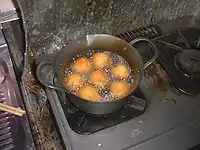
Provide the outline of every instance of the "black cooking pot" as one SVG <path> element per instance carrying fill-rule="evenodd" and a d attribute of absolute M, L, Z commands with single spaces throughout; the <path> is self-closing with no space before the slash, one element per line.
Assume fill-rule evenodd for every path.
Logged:
<path fill-rule="evenodd" d="M 130 44 L 123 40 L 119 38 L 110 35 L 102 34 L 96 34 L 92 35 L 86 35 L 86 36 L 71 42 L 61 49 L 57 56 L 54 65 L 50 62 L 43 62 L 38 65 L 36 72 L 39 81 L 44 85 L 50 88 L 60 90 L 64 90 L 68 93 L 68 97 L 75 106 L 88 113 L 97 114 L 106 114 L 111 113 L 116 110 L 117 110 L 123 106 L 127 99 L 127 97 L 122 98 L 114 101 L 110 101 L 96 102 L 83 99 L 75 95 L 70 93 L 65 87 L 64 83 L 65 75 L 65 70 L 71 63 L 73 60 L 71 59 L 78 55 L 77 54 L 86 52 L 89 50 L 103 50 L 116 53 L 124 58 L 127 62 L 134 72 L 134 84 L 129 95 L 136 89 L 142 78 L 144 73 L 144 69 L 150 65 L 158 56 L 158 52 L 155 46 L 152 42 L 147 39 L 142 38 L 136 39 L 130 42 Z M 44 83 L 44 81 L 40 79 L 40 72 L 43 65 L 48 63 L 53 65 L 55 69 L 56 75 L 61 86 Z M 131 45 L 141 41 L 150 43 L 155 53 L 151 60 L 144 64 L 140 55 L 136 49 Z"/>

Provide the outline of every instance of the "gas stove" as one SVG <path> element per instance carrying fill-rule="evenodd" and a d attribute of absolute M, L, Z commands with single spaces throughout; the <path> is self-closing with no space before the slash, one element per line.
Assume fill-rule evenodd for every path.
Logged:
<path fill-rule="evenodd" d="M 182 26 L 179 19 L 171 22 L 177 24 L 177 29 L 168 29 L 167 32 L 163 29 L 164 24 L 158 25 L 153 25 L 135 30 L 115 35 L 129 42 L 138 37 L 148 37 L 156 44 L 159 51 L 159 55 L 157 61 L 145 71 L 145 76 L 135 93 L 130 96 L 124 107 L 115 113 L 102 116 L 87 114 L 78 109 L 70 103 L 70 100 L 64 92 L 46 88 L 47 95 L 65 145 L 67 149 L 77 150 L 82 149 L 93 150 L 104 149 L 108 150 L 141 149 L 186 149 L 191 147 L 200 141 L 200 111 L 198 105 L 200 105 L 200 93 L 200 81 L 199 72 L 200 64 L 199 60 L 200 32 L 199 28 L 185 26 L 184 22 L 187 22 L 187 19 L 182 19 Z M 152 57 L 152 53 L 149 45 L 140 42 L 136 47 L 145 61 Z M 43 71 L 43 78 L 52 83 L 57 82 L 55 76 L 52 66 L 44 66 Z M 45 60 L 53 61 L 56 57 L 48 55 L 39 58 L 35 61 L 39 63 Z M 47 71 L 50 72 L 47 76 Z"/>

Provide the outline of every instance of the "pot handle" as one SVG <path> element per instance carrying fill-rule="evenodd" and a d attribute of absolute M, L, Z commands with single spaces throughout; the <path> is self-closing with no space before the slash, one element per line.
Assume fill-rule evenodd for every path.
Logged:
<path fill-rule="evenodd" d="M 148 61 L 144 64 L 144 69 L 145 69 L 154 62 L 157 58 L 159 54 L 159 53 L 154 43 L 148 39 L 144 38 L 137 38 L 133 40 L 129 43 L 132 45 L 136 44 L 137 43 L 142 41 L 147 42 L 150 44 L 154 53 L 154 56 Z"/>
<path fill-rule="evenodd" d="M 52 66 L 52 69 L 53 70 L 51 70 L 48 70 L 47 75 L 48 77 L 48 73 L 51 73 L 51 71 L 52 71 L 53 76 L 52 74 L 52 80 L 54 80 L 55 76 L 55 72 L 53 66 L 54 66 L 52 62 L 50 61 L 43 61 L 37 66 L 36 71 L 36 76 L 39 82 L 43 85 L 49 88 L 59 90 L 65 90 L 66 93 L 66 90 L 60 86 L 58 85 L 54 85 L 54 83 L 52 83 L 45 81 L 44 77 L 43 76 L 45 75 L 42 75 L 42 69 L 45 69 L 42 67 L 48 66 L 46 65 L 51 66 Z"/>

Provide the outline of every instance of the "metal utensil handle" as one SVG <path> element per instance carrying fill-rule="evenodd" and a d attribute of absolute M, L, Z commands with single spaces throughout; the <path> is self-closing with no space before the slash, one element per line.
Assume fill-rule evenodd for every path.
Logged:
<path fill-rule="evenodd" d="M 150 43 L 151 46 L 154 53 L 154 56 L 148 61 L 144 64 L 144 69 L 145 69 L 150 65 L 157 59 L 159 54 L 157 49 L 154 43 L 148 39 L 144 38 L 137 38 L 133 40 L 129 43 L 132 45 L 136 44 L 137 43 L 142 41 Z"/>
<path fill-rule="evenodd" d="M 41 70 L 43 66 L 48 65 L 54 66 L 52 62 L 48 61 L 43 61 L 37 66 L 36 70 L 36 74 L 37 78 L 38 79 L 40 83 L 49 88 L 59 90 L 65 90 L 66 93 L 66 89 L 58 85 L 55 85 L 51 83 L 47 83 L 42 80 L 41 75 Z M 54 76 L 53 79 L 55 77 L 55 73 L 54 72 Z"/>

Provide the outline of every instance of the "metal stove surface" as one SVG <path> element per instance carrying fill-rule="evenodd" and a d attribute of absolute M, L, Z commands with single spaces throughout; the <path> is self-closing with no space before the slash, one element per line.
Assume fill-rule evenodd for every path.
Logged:
<path fill-rule="evenodd" d="M 56 91 L 48 88 L 46 90 L 47 95 L 61 133 L 65 145 L 67 149 L 77 150 L 81 149 L 84 150 L 96 150 L 100 149 L 111 150 L 123 150 L 128 149 L 141 150 L 160 149 L 164 150 L 173 149 L 179 150 L 188 149 L 200 141 L 200 111 L 199 107 L 200 103 L 199 99 L 200 95 L 199 94 L 191 95 L 182 94 L 175 86 L 169 82 L 174 82 L 168 76 L 161 66 L 159 62 L 156 62 L 146 70 L 146 74 L 141 83 L 140 88 L 150 103 L 145 113 L 135 118 L 130 120 L 94 133 L 89 135 L 82 135 L 75 132 L 71 129 L 65 115 L 58 95 Z M 177 20 L 162 24 L 160 26 L 163 32 L 167 32 L 173 29 L 172 27 L 183 28 L 187 28 L 191 18 L 182 18 L 184 19 Z M 189 26 L 195 26 L 198 21 L 192 18 L 192 24 Z"/>

